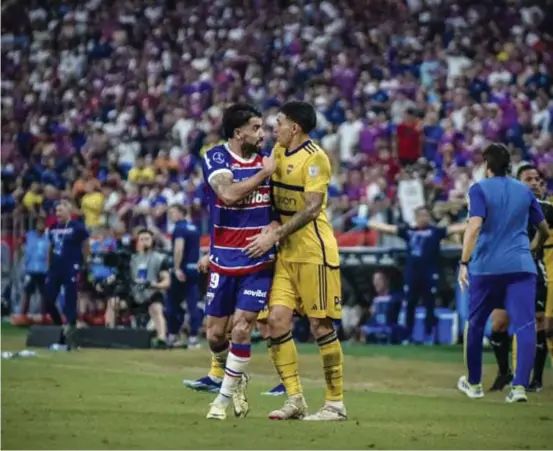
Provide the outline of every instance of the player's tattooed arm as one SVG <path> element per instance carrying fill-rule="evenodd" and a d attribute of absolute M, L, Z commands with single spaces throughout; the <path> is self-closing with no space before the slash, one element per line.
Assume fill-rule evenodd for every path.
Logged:
<path fill-rule="evenodd" d="M 275 235 L 278 241 L 296 232 L 312 221 L 316 219 L 321 212 L 325 194 L 317 192 L 306 192 L 304 195 L 305 208 L 301 211 L 295 213 L 289 221 L 275 229 Z"/>
<path fill-rule="evenodd" d="M 226 171 L 216 174 L 209 179 L 209 183 L 211 187 L 215 192 L 218 198 L 226 205 L 231 205 L 236 203 L 243 199 L 262 184 L 263 184 L 270 175 L 265 170 L 261 170 L 248 179 L 238 182 L 234 182 L 232 172 Z"/>

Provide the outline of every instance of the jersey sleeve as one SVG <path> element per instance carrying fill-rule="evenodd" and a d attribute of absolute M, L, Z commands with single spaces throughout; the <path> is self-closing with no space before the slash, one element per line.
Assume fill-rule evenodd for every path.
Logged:
<path fill-rule="evenodd" d="M 469 218 L 473 217 L 477 217 L 486 218 L 486 204 L 484 192 L 479 184 L 475 184 L 470 187 L 468 195 L 469 201 Z"/>
<path fill-rule="evenodd" d="M 529 218 L 529 222 L 535 226 L 539 225 L 545 218 L 541 207 L 539 203 L 533 195 L 532 194 L 532 198 L 530 206 Z"/>
<path fill-rule="evenodd" d="M 173 234 L 174 239 L 185 239 L 186 235 L 186 232 L 184 228 L 180 225 L 179 225 L 175 227 Z"/>
<path fill-rule="evenodd" d="M 210 184 L 213 177 L 218 174 L 223 173 L 228 173 L 232 174 L 228 153 L 224 152 L 216 149 L 211 151 L 207 152 L 203 159 L 202 164 L 204 175 L 206 182 Z"/>
<path fill-rule="evenodd" d="M 397 236 L 402 239 L 407 240 L 408 238 L 408 232 L 410 231 L 410 227 L 409 226 L 405 224 L 402 224 L 397 227 Z"/>
<path fill-rule="evenodd" d="M 328 191 L 328 187 L 330 183 L 331 171 L 330 163 L 327 155 L 322 150 L 313 154 L 307 161 L 304 167 L 304 179 L 305 183 L 304 190 L 306 192 L 316 192 L 326 194 Z"/>
<path fill-rule="evenodd" d="M 436 227 L 435 232 L 439 240 L 441 240 L 447 237 L 447 227 Z"/>

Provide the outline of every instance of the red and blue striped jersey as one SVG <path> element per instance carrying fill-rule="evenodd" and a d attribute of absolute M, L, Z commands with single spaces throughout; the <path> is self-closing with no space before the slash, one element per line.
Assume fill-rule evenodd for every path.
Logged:
<path fill-rule="evenodd" d="M 247 160 L 233 153 L 226 143 L 214 147 L 205 154 L 202 164 L 207 193 L 207 202 L 209 210 L 211 239 L 210 248 L 210 259 L 212 270 L 222 274 L 234 276 L 252 273 L 270 267 L 275 259 L 275 249 L 271 250 L 265 255 L 259 258 L 250 258 L 245 254 L 244 249 L 250 243 L 247 239 L 260 233 L 271 221 L 271 208 L 270 180 L 268 179 L 244 199 L 234 204 L 227 206 L 220 200 L 211 186 L 211 182 L 215 175 L 227 172 L 232 174 L 234 182 L 239 182 L 254 176 L 263 166 L 262 157 L 259 153 Z"/>

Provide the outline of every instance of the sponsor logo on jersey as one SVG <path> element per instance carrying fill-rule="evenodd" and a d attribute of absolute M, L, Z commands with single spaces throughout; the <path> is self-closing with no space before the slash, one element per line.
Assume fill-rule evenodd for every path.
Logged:
<path fill-rule="evenodd" d="M 267 296 L 267 292 L 260 289 L 254 290 L 246 289 L 248 290 L 244 290 L 244 295 L 250 296 L 261 297 L 265 297 Z"/>
<path fill-rule="evenodd" d="M 257 190 L 251 193 L 245 198 L 237 203 L 237 205 L 245 205 L 265 204 L 270 202 L 270 193 L 263 193 Z"/>
<path fill-rule="evenodd" d="M 225 163 L 224 162 L 224 155 L 220 152 L 215 152 L 212 157 L 212 160 L 219 164 Z"/>
<path fill-rule="evenodd" d="M 282 206 L 290 208 L 293 208 L 297 206 L 297 200 L 294 198 L 281 195 L 274 195 L 274 199 L 277 206 Z"/>

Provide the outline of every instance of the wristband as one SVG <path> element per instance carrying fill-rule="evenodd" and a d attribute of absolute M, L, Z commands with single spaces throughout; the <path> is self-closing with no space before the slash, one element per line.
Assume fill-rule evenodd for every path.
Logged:
<path fill-rule="evenodd" d="M 469 262 L 467 261 L 460 261 L 460 265 L 467 266 L 469 265 Z"/>

